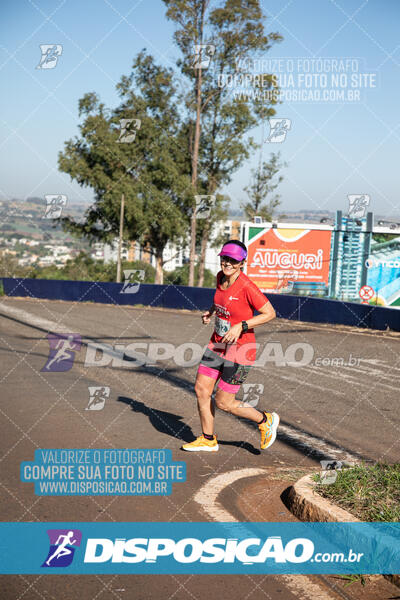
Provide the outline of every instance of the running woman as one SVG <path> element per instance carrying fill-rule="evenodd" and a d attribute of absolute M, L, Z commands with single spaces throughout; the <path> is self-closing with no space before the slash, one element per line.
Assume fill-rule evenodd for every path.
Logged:
<path fill-rule="evenodd" d="M 256 349 L 254 328 L 272 320 L 277 314 L 270 303 L 259 289 L 242 271 L 247 255 L 246 245 L 236 240 L 230 240 L 224 244 L 220 253 L 221 270 L 217 276 L 217 284 L 213 306 L 201 316 L 203 323 L 208 325 L 214 312 L 216 313 L 214 332 L 199 365 L 195 386 L 202 433 L 195 441 L 183 445 L 182 449 L 188 451 L 218 451 L 218 443 L 214 431 L 214 418 L 215 414 L 212 396 L 216 382 L 218 381 L 214 404 L 220 409 L 238 416 L 246 418 L 258 424 L 261 435 L 261 450 L 271 446 L 275 440 L 280 417 L 275 413 L 261 412 L 248 404 L 234 399 L 241 385 L 245 381 L 251 366 L 256 359 Z M 253 317 L 255 309 L 261 314 Z"/>

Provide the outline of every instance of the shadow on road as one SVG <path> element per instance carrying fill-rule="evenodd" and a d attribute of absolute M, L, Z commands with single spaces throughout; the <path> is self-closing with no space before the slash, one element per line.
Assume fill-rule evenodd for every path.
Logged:
<path fill-rule="evenodd" d="M 185 442 L 192 442 L 195 438 L 192 429 L 182 421 L 182 417 L 170 412 L 152 408 L 137 400 L 120 395 L 117 399 L 118 402 L 122 402 L 130 406 L 133 412 L 141 413 L 147 416 L 152 426 L 158 431 Z M 218 439 L 218 443 L 221 445 L 239 447 L 253 454 L 260 454 L 260 451 L 251 444 L 243 441 L 228 441 Z"/>
<path fill-rule="evenodd" d="M 147 417 L 154 428 L 162 433 L 166 434 L 186 442 L 194 441 L 195 437 L 190 427 L 181 421 L 182 417 L 173 413 L 149 407 L 142 402 L 123 396 L 119 396 L 117 401 L 122 402 L 130 406 L 133 412 L 141 413 Z"/>
<path fill-rule="evenodd" d="M 261 451 L 253 446 L 251 443 L 242 441 L 222 441 L 218 438 L 218 444 L 222 446 L 222 445 L 238 447 L 243 449 L 254 455 L 260 455 Z"/>

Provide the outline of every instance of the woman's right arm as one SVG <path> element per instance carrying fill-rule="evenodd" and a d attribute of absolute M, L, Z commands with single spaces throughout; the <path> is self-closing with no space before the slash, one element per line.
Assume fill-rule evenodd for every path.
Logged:
<path fill-rule="evenodd" d="M 211 317 L 215 311 L 215 306 L 213 303 L 212 306 L 204 313 L 202 315 L 203 324 L 207 324 L 210 322 L 211 318 Z"/>

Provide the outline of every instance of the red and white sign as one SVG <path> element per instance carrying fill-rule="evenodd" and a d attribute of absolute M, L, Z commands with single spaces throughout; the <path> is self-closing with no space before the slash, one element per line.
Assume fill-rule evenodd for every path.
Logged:
<path fill-rule="evenodd" d="M 306 284 L 324 284 L 327 288 L 329 281 L 329 272 L 331 237 L 331 230 L 317 230 L 290 228 L 267 228 L 260 230 L 254 235 L 251 226 L 249 231 L 247 264 L 246 275 L 262 290 L 272 292 L 283 292 L 292 287 L 295 282 Z"/>
<path fill-rule="evenodd" d="M 364 304 L 368 304 L 368 301 L 374 297 L 375 293 L 374 289 L 371 286 L 365 285 L 360 288 L 359 292 L 359 296 L 360 296 Z"/>

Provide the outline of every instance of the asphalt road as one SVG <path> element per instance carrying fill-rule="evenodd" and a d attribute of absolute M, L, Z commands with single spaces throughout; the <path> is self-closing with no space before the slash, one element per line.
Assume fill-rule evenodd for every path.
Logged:
<path fill-rule="evenodd" d="M 253 369 L 247 381 L 264 387 L 257 406 L 261 409 L 280 413 L 282 429 L 275 444 L 268 451 L 259 451 L 259 432 L 252 424 L 218 411 L 215 425 L 221 450 L 217 453 L 182 453 L 180 445 L 200 434 L 193 387 L 197 365 L 182 366 L 183 343 L 206 345 L 212 328 L 202 325 L 198 312 L 2 298 L 0 309 L 0 348 L 1 380 L 0 445 L 2 476 L 1 512 L 3 521 L 203 521 L 212 520 L 207 508 L 194 500 L 195 493 L 211 478 L 242 469 L 265 469 L 266 473 L 284 472 L 283 482 L 318 467 L 320 458 L 358 458 L 396 462 L 400 460 L 398 393 L 400 377 L 399 336 L 353 329 L 277 320 L 256 331 L 257 340 L 270 356 L 268 362 Z M 164 497 L 37 497 L 32 484 L 19 482 L 19 462 L 32 459 L 36 448 L 171 448 L 174 460 L 187 461 L 187 482 L 174 484 L 173 495 Z M 279 577 L 265 576 L 129 576 L 2 576 L 3 598 L 89 598 L 204 598 L 274 598 L 347 597 L 345 592 L 327 587 L 315 578 L 302 578 L 321 588 L 320 596 Z M 63 372 L 42 372 L 50 351 L 45 321 L 56 322 L 66 330 L 85 339 L 70 370 Z M 256 507 L 252 504 L 247 520 L 291 520 L 275 489 L 264 475 L 265 491 Z M 135 366 L 132 343 L 168 343 L 174 346 L 174 355 L 151 366 Z M 225 508 L 233 514 L 241 507 L 241 520 L 246 520 L 242 491 L 232 487 L 222 493 Z M 102 410 L 87 410 L 90 386 L 107 386 L 111 390 Z M 88 341 L 110 345 L 102 359 L 108 366 L 88 366 Z M 304 349 L 308 357 L 303 366 L 290 366 L 286 360 L 300 360 Z M 8 308 L 26 312 L 10 313 Z M 293 344 L 300 344 L 295 355 Z M 144 345 L 139 352 L 148 352 Z"/>

